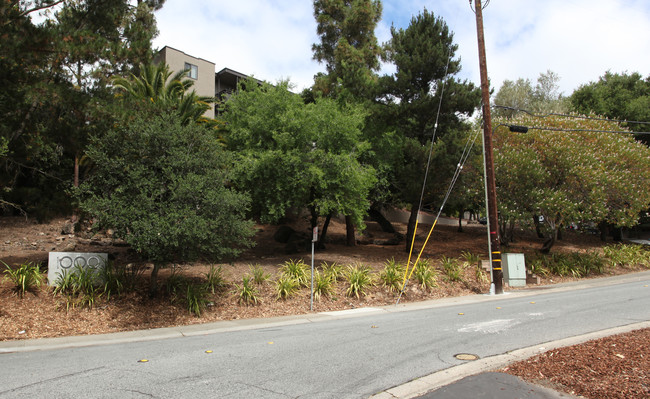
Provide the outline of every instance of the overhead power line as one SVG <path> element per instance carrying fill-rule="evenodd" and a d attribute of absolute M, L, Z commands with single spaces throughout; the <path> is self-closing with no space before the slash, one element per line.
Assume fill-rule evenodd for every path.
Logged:
<path fill-rule="evenodd" d="M 509 127 L 512 132 L 516 132 L 525 133 L 529 130 L 544 130 L 562 132 L 582 132 L 605 133 L 632 134 L 635 135 L 646 135 L 650 134 L 650 132 L 619 131 L 608 130 L 590 129 L 579 129 L 557 128 L 549 127 L 531 126 L 505 125 Z"/>
<path fill-rule="evenodd" d="M 534 117 L 545 118 L 551 116 L 558 116 L 579 119 L 591 120 L 604 121 L 616 122 L 621 123 L 632 123 L 637 124 L 650 125 L 650 122 L 644 121 L 634 121 L 613 119 L 598 117 L 593 117 L 582 115 L 576 114 L 554 113 L 545 113 L 547 114 L 537 113 L 523 109 L 514 107 L 499 105 L 494 105 L 491 107 L 526 113 Z M 638 132 L 628 132 L 633 133 L 638 134 Z"/>

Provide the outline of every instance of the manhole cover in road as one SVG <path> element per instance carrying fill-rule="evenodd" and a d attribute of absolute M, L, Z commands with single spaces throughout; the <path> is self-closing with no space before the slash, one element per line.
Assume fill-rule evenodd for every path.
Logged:
<path fill-rule="evenodd" d="M 479 359 L 479 356 L 472 354 L 465 353 L 462 353 L 454 355 L 455 358 L 460 360 L 471 361 Z"/>

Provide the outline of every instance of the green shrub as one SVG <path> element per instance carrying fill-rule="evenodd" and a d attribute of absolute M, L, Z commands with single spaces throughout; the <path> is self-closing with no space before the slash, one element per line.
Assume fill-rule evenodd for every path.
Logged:
<path fill-rule="evenodd" d="M 491 280 L 488 276 L 488 274 L 479 263 L 476 263 L 474 267 L 475 271 L 476 281 L 481 284 L 486 283 L 487 283 Z"/>
<path fill-rule="evenodd" d="M 71 307 L 73 308 L 78 305 L 92 309 L 95 305 L 97 300 L 104 294 L 105 288 L 101 286 L 102 271 L 91 268 L 85 268 L 77 264 L 71 271 L 63 270 L 57 274 L 56 286 L 53 292 L 56 295 L 65 295 L 66 299 L 66 312 Z"/>
<path fill-rule="evenodd" d="M 111 263 L 107 263 L 105 267 L 101 269 L 100 274 L 100 278 L 103 283 L 103 290 L 106 295 L 107 299 L 110 299 L 110 296 L 114 294 L 119 295 L 124 291 L 125 280 L 121 271 L 124 268 L 117 268 Z"/>
<path fill-rule="evenodd" d="M 650 251 L 645 246 L 637 244 L 618 244 L 604 247 L 604 253 L 613 267 L 631 267 L 639 265 L 648 268 L 650 267 Z"/>
<path fill-rule="evenodd" d="M 480 260 L 480 255 L 476 255 L 471 253 L 468 251 L 462 251 L 461 256 L 464 260 L 466 265 L 469 266 L 473 266 L 478 264 Z"/>
<path fill-rule="evenodd" d="M 560 276 L 567 276 L 570 274 L 578 274 L 576 273 L 572 273 L 572 262 L 570 258 L 565 254 L 559 253 L 555 253 L 551 255 L 550 263 L 547 265 L 551 273 Z"/>
<path fill-rule="evenodd" d="M 254 286 L 253 277 L 246 275 L 242 277 L 242 284 L 240 285 L 236 284 L 235 295 L 238 295 L 238 303 L 253 304 L 257 304 L 259 299 L 258 297 L 259 293 L 257 289 Z"/>
<path fill-rule="evenodd" d="M 456 259 L 443 256 L 441 262 L 443 270 L 445 274 L 445 279 L 450 282 L 458 282 L 462 281 L 463 273 L 463 268 L 459 261 Z"/>
<path fill-rule="evenodd" d="M 308 286 L 310 282 L 310 273 L 306 264 L 301 260 L 296 261 L 292 260 L 288 260 L 282 265 L 281 270 L 282 275 L 287 276 L 297 281 L 300 285 L 304 286 Z"/>
<path fill-rule="evenodd" d="M 105 287 L 104 289 L 108 297 L 115 292 L 118 295 L 124 292 L 131 292 L 135 290 L 138 283 L 141 279 L 143 274 L 146 269 L 146 266 L 142 264 L 138 264 L 116 265 L 112 262 L 108 262 L 101 270 L 100 275 Z"/>
<path fill-rule="evenodd" d="M 597 253 L 593 251 L 588 251 L 584 253 L 577 253 L 573 254 L 575 265 L 575 267 L 580 270 L 580 274 L 584 276 L 592 274 L 601 274 L 605 272 L 606 268 L 606 263 L 602 256 Z"/>
<path fill-rule="evenodd" d="M 413 272 L 417 282 L 423 290 L 427 290 L 438 286 L 437 282 L 438 272 L 430 263 L 427 259 L 421 259 L 416 266 Z"/>
<path fill-rule="evenodd" d="M 321 263 L 321 268 L 324 274 L 328 276 L 332 281 L 334 283 L 344 277 L 344 270 L 342 266 L 336 263 L 329 264 L 326 262 Z"/>
<path fill-rule="evenodd" d="M 6 268 L 4 272 L 5 276 L 5 279 L 9 280 L 14 285 L 14 289 L 18 294 L 20 298 L 24 297 L 25 292 L 34 290 L 42 285 L 43 277 L 40 270 L 40 266 L 31 262 L 21 264 L 15 270 L 2 261 Z"/>
<path fill-rule="evenodd" d="M 334 281 L 331 276 L 325 272 L 321 273 L 317 270 L 314 274 L 314 298 L 319 301 L 322 295 L 329 296 L 333 292 L 335 279 Z"/>
<path fill-rule="evenodd" d="M 195 315 L 196 317 L 200 317 L 202 311 L 205 307 L 207 303 L 207 296 L 210 289 L 208 285 L 204 284 L 188 283 L 186 287 L 185 298 L 187 306 L 189 313 Z"/>
<path fill-rule="evenodd" d="M 120 295 L 125 292 L 133 292 L 136 288 L 146 268 L 144 265 L 140 264 L 117 265 L 112 262 L 107 262 L 107 264 L 99 270 L 99 279 L 103 285 L 103 293 L 108 300 L 113 295 Z"/>
<path fill-rule="evenodd" d="M 260 285 L 267 281 L 270 277 L 270 274 L 266 273 L 262 267 L 258 264 L 257 265 L 248 267 L 250 268 L 250 269 L 253 280 L 256 284 Z"/>
<path fill-rule="evenodd" d="M 367 295 L 366 290 L 374 284 L 372 279 L 371 270 L 368 266 L 358 264 L 353 266 L 348 266 L 347 272 L 345 277 L 349 285 L 345 293 L 349 296 L 355 296 L 358 298 L 362 295 Z"/>
<path fill-rule="evenodd" d="M 165 289 L 167 293 L 170 297 L 172 301 L 175 301 L 185 293 L 186 288 L 190 283 L 187 277 L 181 274 L 178 269 L 174 268 L 170 274 L 165 281 Z"/>
<path fill-rule="evenodd" d="M 53 293 L 55 296 L 65 294 L 72 293 L 74 288 L 73 274 L 66 269 L 63 269 L 56 275 L 55 286 L 53 290 Z"/>
<path fill-rule="evenodd" d="M 550 272 L 546 266 L 544 260 L 544 258 L 536 257 L 527 262 L 527 265 L 531 273 L 535 274 L 539 276 L 548 276 Z"/>
<path fill-rule="evenodd" d="M 206 279 L 206 288 L 213 294 L 223 289 L 227 286 L 227 282 L 223 275 L 222 268 L 221 266 L 217 267 L 211 264 L 210 270 L 206 273 L 204 275 Z"/>
<path fill-rule="evenodd" d="M 124 239 L 134 251 L 154 264 L 150 279 L 150 295 L 156 295 L 158 270 L 179 258 L 188 261 L 203 259 L 215 261 L 235 256 L 252 245 L 253 223 L 245 217 L 251 201 L 246 193 L 234 190 L 227 183 L 232 177 L 233 154 L 223 149 L 211 128 L 194 123 L 186 123 L 174 112 L 167 112 L 160 103 L 145 105 L 137 102 L 138 106 L 120 115 L 124 118 L 97 137 L 90 138 L 86 153 L 93 164 L 93 172 L 74 192 L 81 209 L 96 219 L 98 226 L 114 229 L 116 237 Z"/>
<path fill-rule="evenodd" d="M 65 295 L 65 303 L 66 313 L 71 307 L 74 308 L 76 294 L 73 292 L 74 288 L 74 277 L 72 273 L 65 269 L 58 273 L 55 282 L 55 286 L 53 292 L 54 296 L 61 295 Z"/>
<path fill-rule="evenodd" d="M 380 272 L 379 277 L 382 282 L 383 286 L 387 287 L 388 291 L 392 292 L 401 290 L 404 278 L 404 274 L 405 270 L 403 266 L 393 258 L 385 262 L 384 269 Z"/>
<path fill-rule="evenodd" d="M 601 274 L 605 272 L 607 264 L 603 258 L 597 253 L 592 251 L 582 253 L 555 253 L 551 255 L 539 255 L 530 258 L 527 262 L 528 269 L 533 273 L 542 276 L 555 275 L 563 277 L 568 276 L 579 278 L 593 274 Z"/>
<path fill-rule="evenodd" d="M 173 303 L 184 303 L 187 308 L 189 313 L 199 318 L 208 301 L 207 297 L 210 292 L 214 293 L 219 289 L 223 287 L 224 281 L 221 275 L 221 268 L 215 268 L 212 266 L 209 272 L 205 274 L 206 281 L 194 281 L 190 278 L 181 274 L 178 268 L 174 268 L 165 281 L 165 289 Z"/>
<path fill-rule="evenodd" d="M 277 299 L 286 299 L 295 294 L 300 286 L 300 283 L 294 278 L 285 274 L 280 276 L 276 283 L 276 287 Z"/>

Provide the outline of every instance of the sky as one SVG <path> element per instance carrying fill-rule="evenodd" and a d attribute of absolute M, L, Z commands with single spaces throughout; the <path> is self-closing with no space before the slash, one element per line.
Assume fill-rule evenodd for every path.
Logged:
<path fill-rule="evenodd" d="M 550 70 L 558 74 L 560 91 L 567 96 L 580 86 L 597 80 L 608 71 L 615 73 L 638 72 L 645 77 L 650 76 L 650 0 L 483 0 L 483 12 L 488 74 L 493 88 L 498 90 L 504 80 L 529 79 L 535 84 L 540 74 Z M 215 63 L 217 72 L 226 67 L 250 76 L 273 83 L 288 78 L 297 92 L 310 86 L 316 73 L 325 71 L 325 66 L 312 60 L 312 44 L 318 42 L 312 0 L 167 0 L 163 8 L 156 13 L 159 33 L 153 44 L 158 49 L 166 45 Z M 391 26 L 407 29 L 412 17 L 426 9 L 443 19 L 454 34 L 454 41 L 459 47 L 456 56 L 460 58 L 462 70 L 456 77 L 480 84 L 476 20 L 468 0 L 382 0 L 383 14 L 375 33 L 380 43 L 389 41 Z M 387 64 L 380 73 L 391 73 L 392 69 Z"/>

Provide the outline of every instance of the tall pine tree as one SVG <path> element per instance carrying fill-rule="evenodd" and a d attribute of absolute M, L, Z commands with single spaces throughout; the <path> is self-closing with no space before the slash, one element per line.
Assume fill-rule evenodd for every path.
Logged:
<path fill-rule="evenodd" d="M 68 211 L 51 203 L 56 197 L 62 206 L 71 202 L 63 196 L 65 186 L 73 180 L 73 165 L 77 164 L 92 129 L 103 129 L 109 121 L 105 112 L 107 103 L 112 100 L 107 84 L 111 75 L 130 71 L 136 66 L 152 58 L 151 41 L 156 33 L 153 11 L 162 7 L 163 0 L 118 0 L 114 1 L 96 0 L 63 1 L 49 0 L 13 0 L 0 4 L 0 13 L 3 17 L 0 26 L 0 81 L 4 90 L 0 97 L 0 111 L 3 116 L 0 129 L 8 150 L 3 160 L 5 167 L 0 175 L 3 189 L 9 191 L 8 198 L 28 211 L 37 213 L 41 210 Z M 46 12 L 44 21 L 36 24 L 30 17 L 38 12 Z"/>
<path fill-rule="evenodd" d="M 386 158 L 392 157 L 397 162 L 394 166 L 394 187 L 402 201 L 411 204 L 411 213 L 408 225 L 406 247 L 408 252 L 419 209 L 423 175 L 427 165 L 428 154 L 434 130 L 436 134 L 429 185 L 425 189 L 425 202 L 431 202 L 436 196 L 436 192 L 445 187 L 457 163 L 460 152 L 458 146 L 462 146 L 469 127 L 464 118 L 469 117 L 480 103 L 480 90 L 471 83 L 455 78 L 461 68 L 459 59 L 454 57 L 458 47 L 453 41 L 453 35 L 443 19 L 426 10 L 414 17 L 406 29 L 391 28 L 392 37 L 388 49 L 388 58 L 396 65 L 396 72 L 391 76 L 383 77 L 381 83 L 383 91 L 384 113 L 397 134 L 391 146 L 385 146 Z"/>
<path fill-rule="evenodd" d="M 336 98 L 341 104 L 366 102 L 372 99 L 378 78 L 377 73 L 380 67 L 381 48 L 374 33 L 377 24 L 381 18 L 382 6 L 380 0 L 314 0 L 314 11 L 320 43 L 312 45 L 315 60 L 325 64 L 327 72 L 316 75 L 313 91 L 327 97 Z M 351 246 L 356 245 L 355 228 L 352 216 L 346 215 L 347 244 Z"/>

